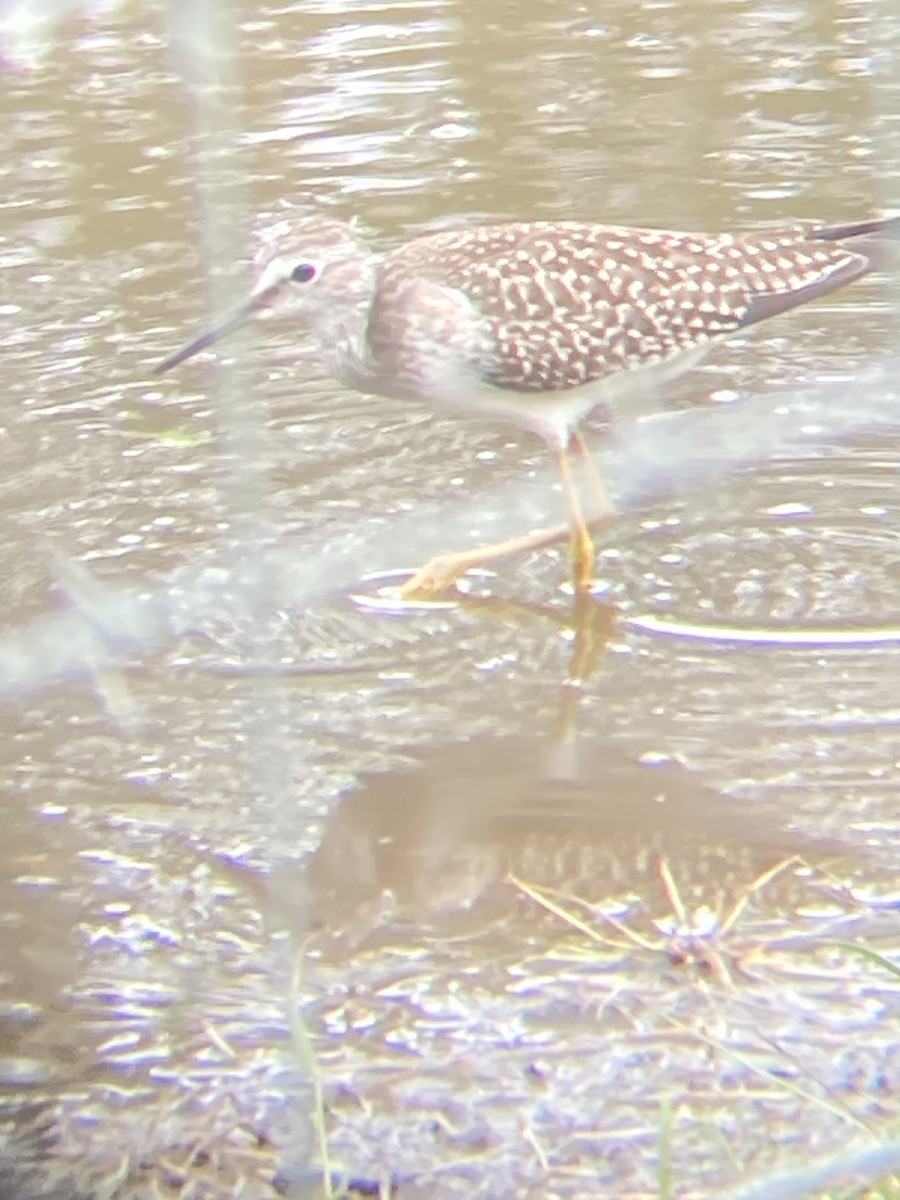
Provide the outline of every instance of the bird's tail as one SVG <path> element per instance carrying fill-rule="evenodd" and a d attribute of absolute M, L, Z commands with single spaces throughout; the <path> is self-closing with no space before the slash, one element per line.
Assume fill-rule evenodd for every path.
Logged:
<path fill-rule="evenodd" d="M 830 241 L 841 241 L 873 235 L 885 236 L 889 238 L 900 238 L 900 215 L 891 217 L 870 220 L 862 222 L 820 227 L 812 231 L 811 236 L 816 239 Z"/>
<path fill-rule="evenodd" d="M 742 326 L 747 326 L 789 310 L 805 302 L 827 295 L 868 274 L 897 267 L 898 258 L 896 241 L 900 239 L 900 216 L 832 226 L 803 226 L 803 238 L 808 242 L 823 241 L 836 244 L 832 247 L 821 247 L 814 251 L 820 270 L 819 275 L 803 285 L 784 287 L 780 290 L 755 289 L 741 321 Z"/>

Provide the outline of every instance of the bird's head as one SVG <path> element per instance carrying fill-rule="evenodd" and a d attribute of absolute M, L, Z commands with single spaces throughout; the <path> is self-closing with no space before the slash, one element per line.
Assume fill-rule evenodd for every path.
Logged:
<path fill-rule="evenodd" d="M 267 238 L 256 258 L 256 275 L 248 297 L 226 313 L 190 342 L 167 357 L 154 368 L 154 374 L 160 374 L 176 366 L 257 317 L 269 315 L 292 318 L 303 328 L 322 334 L 346 313 L 352 316 L 370 304 L 374 287 L 375 259 L 358 240 L 352 227 L 345 222 L 323 217 L 308 217 L 292 224 L 289 232 Z"/>

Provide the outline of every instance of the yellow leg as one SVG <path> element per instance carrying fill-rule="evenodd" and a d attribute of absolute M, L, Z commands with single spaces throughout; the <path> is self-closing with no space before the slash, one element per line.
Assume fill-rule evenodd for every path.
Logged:
<path fill-rule="evenodd" d="M 573 581 L 576 593 L 585 592 L 589 589 L 593 579 L 593 569 L 595 557 L 595 546 L 586 522 L 577 486 L 572 471 L 567 451 L 561 448 L 556 453 L 557 461 L 561 472 L 570 518 Z"/>
<path fill-rule="evenodd" d="M 600 472 L 593 458 L 579 433 L 572 431 L 569 442 L 569 448 L 578 457 L 583 475 L 587 476 L 588 484 L 593 495 L 588 525 L 607 521 L 616 515 L 616 509 Z"/>
<path fill-rule="evenodd" d="M 465 551 L 445 553 L 432 559 L 402 586 L 401 595 L 406 599 L 432 599 L 439 595 L 469 570 L 482 566 L 500 557 L 537 550 L 571 537 L 573 546 L 573 572 L 576 591 L 583 592 L 588 590 L 592 581 L 595 552 L 589 529 L 589 524 L 608 523 L 616 514 L 601 477 L 579 435 L 574 434 L 569 443 L 582 464 L 586 465 L 594 494 L 589 519 L 585 517 L 568 456 L 564 449 L 557 450 L 556 456 L 560 466 L 570 518 L 569 522 L 486 546 Z"/>
<path fill-rule="evenodd" d="M 565 539 L 571 532 L 568 522 L 553 527 L 493 544 L 464 551 L 444 553 L 433 558 L 402 586 L 401 595 L 406 599 L 431 599 L 439 595 L 469 570 L 482 566 L 500 557 L 536 550 Z"/>

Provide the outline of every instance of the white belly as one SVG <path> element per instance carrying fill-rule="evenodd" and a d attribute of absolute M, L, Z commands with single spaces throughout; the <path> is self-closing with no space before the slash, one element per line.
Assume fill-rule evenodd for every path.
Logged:
<path fill-rule="evenodd" d="M 479 419 L 505 421 L 536 433 L 552 445 L 566 447 L 571 433 L 591 410 L 600 405 L 608 406 L 617 419 L 634 420 L 657 411 L 662 406 L 661 385 L 691 369 L 703 358 L 709 348 L 708 344 L 680 354 L 672 359 L 638 368 L 617 372 L 605 378 L 579 387 L 550 392 L 529 392 L 496 388 L 476 379 L 457 376 L 456 380 L 444 379 L 429 392 L 428 402 L 440 410 L 456 411 Z"/>

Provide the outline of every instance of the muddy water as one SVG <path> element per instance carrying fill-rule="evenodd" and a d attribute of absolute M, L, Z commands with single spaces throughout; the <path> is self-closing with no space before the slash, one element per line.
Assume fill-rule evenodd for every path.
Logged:
<path fill-rule="evenodd" d="M 898 608 L 894 306 L 889 282 L 870 280 L 726 347 L 670 390 L 662 418 L 608 437 L 603 413 L 588 432 L 625 511 L 600 544 L 598 601 L 572 609 L 562 548 L 502 564 L 460 604 L 403 612 L 384 602 L 380 577 L 448 547 L 558 519 L 563 503 L 544 451 L 516 429 L 472 425 L 338 389 L 305 357 L 292 329 L 270 327 L 157 381 L 148 370 L 243 284 L 255 230 L 295 206 L 360 216 L 382 244 L 449 221 L 565 217 L 690 227 L 745 226 L 810 215 L 847 220 L 891 203 L 900 147 L 886 115 L 896 110 L 897 17 L 856 3 L 664 5 L 334 3 L 212 12 L 144 5 L 75 9 L 26 38 L 5 33 L 1 102 L 5 184 L 0 229 L 4 601 L 0 890 L 0 1075 L 4 1195 L 252 1197 L 317 1194 L 324 1165 L 365 1187 L 415 1196 L 589 1196 L 658 1191 L 667 1160 L 676 1188 L 713 1193 L 880 1133 L 897 1114 L 896 983 L 853 944 L 896 952 Z M 314 1133 L 316 1106 L 324 1107 L 327 1153 Z"/>

